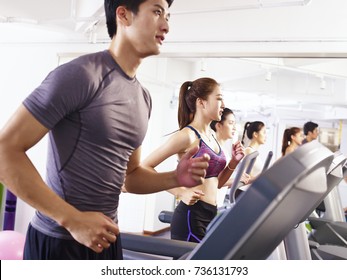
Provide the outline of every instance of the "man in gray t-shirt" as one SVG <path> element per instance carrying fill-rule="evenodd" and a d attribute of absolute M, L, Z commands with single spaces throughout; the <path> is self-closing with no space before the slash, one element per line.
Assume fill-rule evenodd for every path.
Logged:
<path fill-rule="evenodd" d="M 157 54 L 168 30 L 169 8 L 173 0 L 149 0 L 137 1 L 123 0 L 120 6 L 119 1 L 105 0 L 105 8 L 108 31 L 112 40 L 108 50 L 83 56 L 59 67 L 51 72 L 37 89 L 25 99 L 17 111 L 0 133 L 0 180 L 15 194 L 38 210 L 28 229 L 24 253 L 24 259 L 122 259 L 122 251 L 117 223 L 117 208 L 120 189 L 125 181 L 127 191 L 135 193 L 151 193 L 179 186 L 191 187 L 201 183 L 206 173 L 208 157 L 192 158 L 197 149 L 190 150 L 179 163 L 175 171 L 159 173 L 140 166 L 141 146 L 146 132 L 151 110 L 151 99 L 147 90 L 142 87 L 136 78 L 136 71 L 144 57 Z M 33 146 L 49 132 L 49 144 L 47 166 L 47 179 L 43 180 L 27 156 L 26 151 Z"/>
<path fill-rule="evenodd" d="M 82 211 L 97 211 L 105 214 L 117 222 L 116 213 L 120 189 L 123 183 L 129 157 L 141 144 L 146 132 L 151 109 L 151 99 L 148 91 L 143 88 L 135 77 L 131 78 L 126 75 L 112 57 L 108 50 L 97 53 L 83 56 L 59 67 L 49 74 L 44 81 L 23 103 L 26 109 L 42 124 L 49 129 L 49 155 L 47 165 L 47 184 L 66 201 Z M 69 238 L 70 234 L 63 228 L 43 214 L 38 212 L 30 225 L 41 232 L 59 238 Z"/>

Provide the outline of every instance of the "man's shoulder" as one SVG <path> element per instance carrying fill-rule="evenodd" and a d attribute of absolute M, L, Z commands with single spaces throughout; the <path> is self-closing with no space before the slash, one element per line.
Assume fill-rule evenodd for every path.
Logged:
<path fill-rule="evenodd" d="M 91 81 L 95 80 L 99 81 L 103 79 L 102 77 L 106 76 L 108 73 L 116 68 L 112 60 L 109 56 L 107 50 L 93 53 L 83 54 L 64 64 L 60 65 L 60 72 L 70 73 L 72 77 L 79 77 L 82 79 L 88 79 Z"/>
<path fill-rule="evenodd" d="M 95 65 L 103 65 L 108 61 L 107 52 L 105 51 L 100 51 L 98 52 L 83 54 L 75 58 L 66 64 L 66 65 L 70 65 L 72 66 L 74 65 L 79 66 L 77 65 L 82 65 L 85 67 L 95 67 Z"/>

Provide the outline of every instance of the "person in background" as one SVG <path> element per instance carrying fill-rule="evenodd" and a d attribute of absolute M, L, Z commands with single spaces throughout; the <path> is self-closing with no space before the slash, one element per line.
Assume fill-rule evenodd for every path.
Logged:
<path fill-rule="evenodd" d="M 245 149 L 245 155 L 251 154 L 252 153 L 258 150 L 261 145 L 265 144 L 266 140 L 266 128 L 264 123 L 260 121 L 256 121 L 252 122 L 246 122 L 244 128 L 241 144 L 245 145 L 246 136 L 249 140 L 248 145 Z M 262 170 L 264 164 L 260 158 L 258 156 L 255 161 L 254 165 L 250 174 L 249 173 L 250 177 L 249 183 L 252 183 L 260 173 Z"/>
<path fill-rule="evenodd" d="M 227 158 L 231 158 L 230 152 L 230 148 L 226 146 L 229 142 L 229 141 L 233 142 L 236 132 L 236 124 L 235 115 L 231 109 L 225 108 L 222 116 L 220 121 L 212 121 L 210 125 L 215 132 L 217 141 L 219 142 L 221 146 L 225 151 Z M 250 174 L 243 173 L 240 180 L 243 184 L 247 185 L 250 178 Z M 226 187 L 230 188 L 233 182 L 233 174 L 224 185 L 219 188 Z M 225 197 L 225 192 L 229 190 L 222 189 L 217 195 L 223 195 L 223 204 Z M 232 143 L 231 146 L 232 148 Z"/>
<path fill-rule="evenodd" d="M 305 136 L 305 138 L 302 142 L 302 144 L 304 144 L 312 141 L 317 139 L 319 134 L 318 124 L 310 121 L 308 122 L 306 122 L 303 127 L 303 131 Z"/>
<path fill-rule="evenodd" d="M 301 129 L 297 127 L 292 127 L 284 130 L 282 142 L 282 146 L 281 150 L 282 156 L 284 156 L 292 152 L 296 149 L 302 144 L 304 137 L 303 138 L 303 133 Z"/>
<path fill-rule="evenodd" d="M 303 127 L 303 131 L 305 136 L 305 138 L 302 142 L 302 144 L 305 144 L 315 140 L 317 140 L 319 133 L 318 124 L 311 121 L 307 122 L 306 122 Z M 317 206 L 316 210 L 318 213 L 325 212 L 326 210 L 324 200 Z"/>
<path fill-rule="evenodd" d="M 185 153 L 194 146 L 199 145 L 199 150 L 196 156 L 206 153 L 210 156 L 209 166 L 203 183 L 187 191 L 185 184 L 178 188 L 170 190 L 171 193 L 181 198 L 180 202 L 175 209 L 173 215 L 171 222 L 171 238 L 174 239 L 199 243 L 206 234 L 206 229 L 208 225 L 217 213 L 216 199 L 218 187 L 225 185 L 227 181 L 239 162 L 244 156 L 244 149 L 240 142 L 234 144 L 232 150 L 232 158 L 228 161 L 213 131 L 210 127 L 211 122 L 215 120 L 220 121 L 224 110 L 224 103 L 222 94 L 218 83 L 214 79 L 205 77 L 183 83 L 180 89 L 179 97 L 178 118 L 179 130 L 172 134 L 168 140 L 145 159 L 142 164 L 153 169 L 161 163 L 173 155 L 177 155 L 180 160 Z M 183 197 L 186 196 L 187 200 Z"/>
<path fill-rule="evenodd" d="M 139 82 L 136 77 L 136 72 L 144 57 L 159 54 L 161 46 L 169 29 L 169 10 L 172 0 L 142 0 L 138 1 L 124 0 L 104 0 L 108 32 L 111 38 L 109 49 L 99 52 L 82 56 L 58 67 L 51 72 L 37 89 L 28 96 L 0 132 L 0 180 L 17 196 L 37 210 L 28 228 L 24 251 L 24 259 L 122 259 L 122 251 L 117 214 L 120 190 L 126 174 L 126 187 L 129 192 L 138 193 L 148 193 L 160 191 L 182 185 L 189 187 L 201 184 L 204 180 L 209 157 L 200 152 L 199 157 L 191 158 L 197 152 L 197 146 L 187 151 L 174 171 L 162 173 L 154 172 L 140 165 L 141 145 L 146 133 L 151 110 L 151 98 L 149 93 Z M 26 153 L 33 146 L 48 133 L 49 143 L 46 181 L 43 180 Z"/>

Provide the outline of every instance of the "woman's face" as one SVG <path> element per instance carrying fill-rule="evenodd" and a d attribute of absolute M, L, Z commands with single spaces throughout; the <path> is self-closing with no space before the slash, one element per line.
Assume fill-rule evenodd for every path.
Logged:
<path fill-rule="evenodd" d="M 298 145 L 301 145 L 304 138 L 303 133 L 304 132 L 300 131 L 295 134 L 296 135 L 291 136 L 292 141 Z"/>
<path fill-rule="evenodd" d="M 254 135 L 256 139 L 259 144 L 264 144 L 266 141 L 266 128 L 264 125 L 260 130 L 259 132 L 255 132 Z"/>
<path fill-rule="evenodd" d="M 215 88 L 204 102 L 204 107 L 206 111 L 206 113 L 211 120 L 220 121 L 225 106 L 222 93 L 219 86 L 216 86 Z"/>
<path fill-rule="evenodd" d="M 221 139 L 226 140 L 233 139 L 234 136 L 236 132 L 236 123 L 234 114 L 230 113 L 226 116 L 226 117 L 223 123 L 219 123 L 217 130 L 218 135 Z"/>

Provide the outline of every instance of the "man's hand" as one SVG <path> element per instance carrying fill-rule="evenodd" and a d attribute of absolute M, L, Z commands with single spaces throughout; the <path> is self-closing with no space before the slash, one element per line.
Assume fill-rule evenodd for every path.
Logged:
<path fill-rule="evenodd" d="M 117 224 L 108 217 L 101 213 L 97 212 L 78 212 L 80 213 L 67 222 L 65 227 L 71 234 L 75 240 L 96 252 L 97 253 L 101 253 L 104 249 L 109 248 L 110 244 L 116 242 L 116 237 L 119 233 L 119 229 Z"/>
<path fill-rule="evenodd" d="M 193 158 L 194 154 L 198 151 L 199 147 L 197 146 L 188 151 L 181 159 L 176 169 L 178 185 L 188 187 L 193 187 L 203 183 L 206 174 L 206 170 L 208 167 L 208 162 L 210 159 L 209 155 L 205 154 L 201 157 Z"/>

